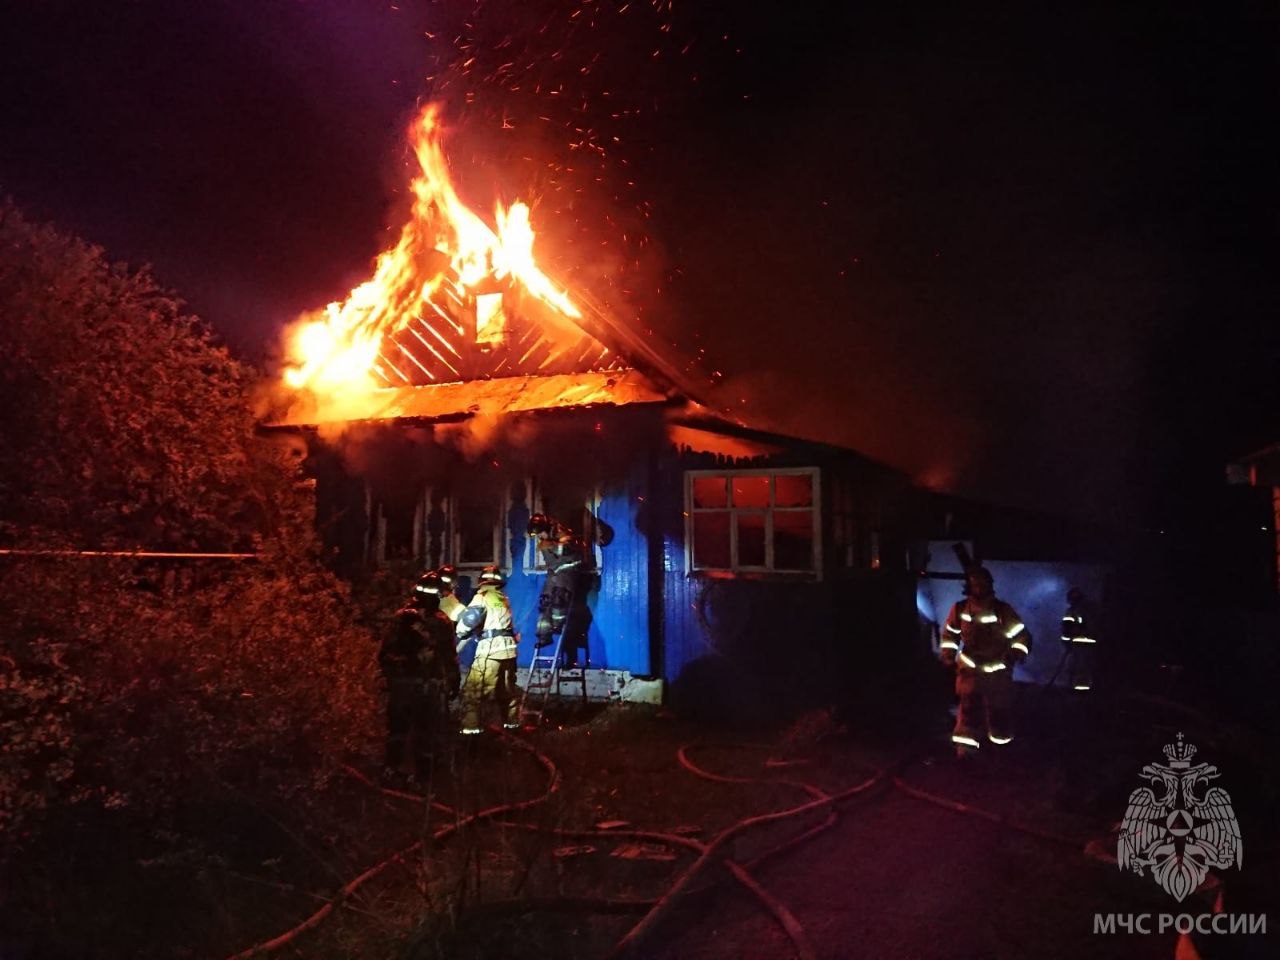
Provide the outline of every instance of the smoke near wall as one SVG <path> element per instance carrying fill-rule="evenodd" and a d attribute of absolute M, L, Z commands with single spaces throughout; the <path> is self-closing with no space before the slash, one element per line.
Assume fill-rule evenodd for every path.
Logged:
<path fill-rule="evenodd" d="M 479 416 L 453 422 L 414 426 L 398 423 L 351 423 L 321 427 L 313 444 L 337 455 L 346 474 L 368 479 L 382 498 L 401 507 L 412 503 L 424 489 L 451 477 L 464 477 L 467 485 L 509 482 L 511 477 L 535 477 L 555 488 L 587 491 L 604 482 L 619 480 L 647 464 L 637 453 L 657 449 L 665 436 L 666 423 L 660 410 L 613 411 L 610 417 L 601 417 L 591 410 L 567 410 L 533 415 Z"/>

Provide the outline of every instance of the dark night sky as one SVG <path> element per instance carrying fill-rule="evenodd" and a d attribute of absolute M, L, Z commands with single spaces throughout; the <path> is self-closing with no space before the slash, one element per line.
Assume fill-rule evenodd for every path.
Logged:
<path fill-rule="evenodd" d="M 0 98 L 0 188 L 37 218 L 54 220 L 134 262 L 148 262 L 242 353 L 269 354 L 285 320 L 340 294 L 360 279 L 396 221 L 406 174 L 402 129 L 418 98 L 442 95 L 451 106 L 457 176 L 482 212 L 494 188 L 533 195 L 561 269 L 626 290 L 648 326 L 727 376 L 713 398 L 769 425 L 854 446 L 938 483 L 983 496 L 1110 519 L 1131 505 L 1153 524 L 1219 483 L 1223 457 L 1280 436 L 1276 259 L 1277 16 L 1270 4 L 1079 4 L 1009 16 L 846 4 L 760 5 L 704 0 L 654 12 L 644 0 L 620 16 L 621 2 L 368 3 L 355 0 L 71 3 L 49 0 L 7 12 Z M 526 72 L 515 94 L 485 70 L 510 61 Z M 459 57 L 450 41 L 461 34 L 476 43 Z"/>

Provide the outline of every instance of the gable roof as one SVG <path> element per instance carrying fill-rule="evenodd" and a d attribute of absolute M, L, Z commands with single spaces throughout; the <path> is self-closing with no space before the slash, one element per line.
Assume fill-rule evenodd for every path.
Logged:
<path fill-rule="evenodd" d="M 683 372 L 615 316 L 605 303 L 579 290 L 573 294 L 580 316 L 570 317 L 556 311 L 535 297 L 525 295 L 517 284 L 496 282 L 477 292 L 468 292 L 453 269 L 445 269 L 435 290 L 421 295 L 427 308 L 413 314 L 410 321 L 384 338 L 372 369 L 384 387 L 420 386 L 495 378 L 617 371 L 641 366 L 667 385 L 688 391 Z"/>
<path fill-rule="evenodd" d="M 507 377 L 619 370 L 628 365 L 594 335 L 549 310 L 539 309 L 535 298 L 522 296 L 518 288 L 508 283 L 473 296 L 459 282 L 455 271 L 447 270 L 434 290 L 421 296 L 426 308 L 414 313 L 401 328 L 384 337 L 371 369 L 383 386 L 394 388 Z"/>
<path fill-rule="evenodd" d="M 267 426 L 304 426 L 348 421 L 405 419 L 442 421 L 476 415 L 591 406 L 667 402 L 678 396 L 693 399 L 688 377 L 595 298 L 575 293 L 581 316 L 568 318 L 532 296 L 524 296 L 515 284 L 497 284 L 478 294 L 469 293 L 449 269 L 433 292 L 422 299 L 428 308 L 414 314 L 408 323 L 382 340 L 372 368 L 383 388 L 371 391 L 315 397 L 301 393 L 285 415 Z"/>

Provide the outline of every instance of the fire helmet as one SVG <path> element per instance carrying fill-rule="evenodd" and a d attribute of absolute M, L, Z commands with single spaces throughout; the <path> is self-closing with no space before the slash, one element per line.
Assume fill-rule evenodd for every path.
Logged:
<path fill-rule="evenodd" d="M 419 609 L 437 609 L 443 589 L 441 579 L 437 573 L 433 571 L 427 573 L 420 577 L 414 588 L 413 602 Z"/>
<path fill-rule="evenodd" d="M 505 585 L 505 577 L 500 569 L 494 565 L 489 565 L 484 567 L 479 576 L 479 581 L 480 585 L 490 584 L 500 586 Z"/>
<path fill-rule="evenodd" d="M 527 526 L 527 535 L 534 536 L 550 533 L 553 525 L 551 519 L 546 515 L 539 513 L 534 513 L 529 519 Z"/>
<path fill-rule="evenodd" d="M 457 577 L 457 568 L 452 564 L 444 564 L 434 571 L 440 582 L 442 593 L 451 593 L 456 585 Z"/>

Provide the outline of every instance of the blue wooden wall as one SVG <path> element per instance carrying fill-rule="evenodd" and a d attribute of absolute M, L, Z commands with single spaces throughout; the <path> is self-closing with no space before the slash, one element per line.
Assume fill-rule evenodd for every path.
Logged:
<path fill-rule="evenodd" d="M 628 474 L 604 489 L 598 517 L 612 529 L 614 538 L 608 546 L 602 547 L 597 594 L 588 599 L 594 614 L 588 640 L 592 664 L 603 668 L 628 670 L 636 675 L 647 676 L 653 672 L 650 655 L 648 541 L 641 529 L 639 521 L 647 493 L 647 465 L 643 461 L 635 463 Z"/>
<path fill-rule="evenodd" d="M 623 475 L 601 481 L 601 499 L 596 516 L 613 531 L 613 540 L 599 551 L 600 570 L 590 579 L 586 602 L 590 615 L 586 633 L 588 655 L 592 668 L 624 670 L 643 677 L 653 672 L 650 660 L 648 543 L 640 528 L 639 516 L 645 505 L 647 469 L 643 461 L 635 463 Z M 512 504 L 507 513 L 507 527 L 512 565 L 507 586 L 517 630 L 522 634 L 517 661 L 522 667 L 532 662 L 538 599 L 546 574 L 525 570 L 526 526 L 530 512 L 525 504 Z M 467 577 L 463 597 L 469 595 L 472 584 Z M 464 663 L 472 657 L 470 648 L 464 651 Z"/>
<path fill-rule="evenodd" d="M 906 570 L 872 569 L 860 555 L 853 566 L 845 565 L 835 545 L 832 504 L 833 479 L 846 477 L 863 513 L 883 499 L 876 488 L 885 482 L 876 468 L 867 468 L 856 456 L 795 441 L 769 455 L 745 460 L 669 448 L 660 456 L 654 487 L 660 521 L 655 525 L 661 537 L 662 593 L 661 640 L 663 677 L 670 683 L 668 698 L 675 708 L 722 720 L 759 720 L 817 703 L 831 703 L 850 696 L 855 678 L 889 667 L 895 639 L 915 622 Z M 822 472 L 824 565 L 823 580 L 692 576 L 687 568 L 684 515 L 684 473 L 690 469 L 764 467 L 817 467 Z"/>
<path fill-rule="evenodd" d="M 684 471 L 693 468 L 778 465 L 817 466 L 824 470 L 824 498 L 828 496 L 827 470 L 849 460 L 847 453 L 780 438 L 772 454 L 741 463 L 716 454 L 675 449 L 661 412 L 609 408 L 538 420 L 537 434 L 498 435 L 488 461 L 480 465 L 437 441 L 391 444 L 379 470 L 363 471 L 377 499 L 380 488 L 408 478 L 440 493 L 480 483 L 510 490 L 505 519 L 510 574 L 507 587 L 520 640 L 519 663 L 526 666 L 533 658 L 538 599 L 545 574 L 525 570 L 529 505 L 521 482 L 532 476 L 564 502 L 572 490 L 598 489 L 597 518 L 611 529 L 612 541 L 598 552 L 600 566 L 587 593 L 586 645 L 591 666 L 684 683 L 696 701 L 705 689 L 725 683 L 748 700 L 779 700 L 788 680 L 778 674 L 783 662 L 808 663 L 824 644 L 851 651 L 859 641 L 831 629 L 833 604 L 851 585 L 829 576 L 825 582 L 730 581 L 690 576 L 685 559 Z M 349 475 L 336 461 L 330 474 L 320 474 L 323 495 L 339 504 L 329 512 L 341 519 L 345 503 L 351 521 L 341 528 L 347 552 L 354 556 L 361 550 L 355 533 L 368 531 L 362 484 L 342 483 Z M 432 514 L 430 564 L 445 559 L 442 515 Z M 459 594 L 464 601 L 471 597 L 474 572 L 463 571 Z M 861 501 L 866 502 L 872 485 L 860 473 L 854 480 Z M 808 669 L 800 680 L 811 685 L 816 673 Z M 560 518 L 575 527 L 581 520 L 568 514 Z M 469 662 L 472 645 L 462 655 Z"/>

